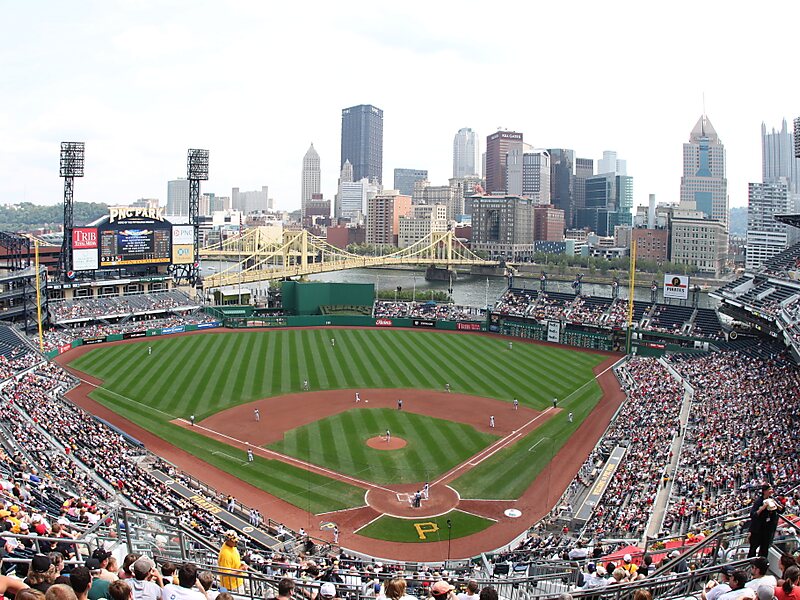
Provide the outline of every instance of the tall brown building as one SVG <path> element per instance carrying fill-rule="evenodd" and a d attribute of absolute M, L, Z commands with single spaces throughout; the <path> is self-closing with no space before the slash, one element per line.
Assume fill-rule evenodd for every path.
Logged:
<path fill-rule="evenodd" d="M 550 205 L 536 205 L 534 208 L 534 241 L 551 241 L 560 242 L 564 240 L 565 214 L 563 210 Z"/>
<path fill-rule="evenodd" d="M 507 193 L 507 157 L 510 147 L 515 144 L 521 145 L 523 141 L 523 133 L 508 131 L 499 131 L 487 137 L 486 156 L 486 191 L 489 193 L 496 192 Z"/>
<path fill-rule="evenodd" d="M 366 234 L 366 243 L 374 245 L 391 245 L 396 246 L 398 242 L 400 216 L 409 217 L 411 213 L 412 200 L 410 196 L 393 193 L 397 191 L 392 190 L 388 193 L 380 194 L 373 198 L 368 198 L 367 205 Z"/>
<path fill-rule="evenodd" d="M 637 259 L 660 261 L 667 261 L 668 255 L 669 233 L 669 229 L 657 229 L 635 228 L 631 231 L 631 240 L 636 242 L 637 248 Z"/>

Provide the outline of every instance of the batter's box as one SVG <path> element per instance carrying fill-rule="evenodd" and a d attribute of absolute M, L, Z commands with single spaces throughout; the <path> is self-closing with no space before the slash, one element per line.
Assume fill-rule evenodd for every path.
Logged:
<path fill-rule="evenodd" d="M 396 495 L 398 502 L 410 504 L 412 499 L 413 495 L 408 493 L 401 493 L 397 492 Z"/>

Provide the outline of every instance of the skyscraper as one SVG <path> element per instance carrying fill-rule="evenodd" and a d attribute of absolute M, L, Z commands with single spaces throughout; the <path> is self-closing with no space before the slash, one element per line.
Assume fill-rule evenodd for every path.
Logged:
<path fill-rule="evenodd" d="M 402 195 L 413 196 L 414 192 L 414 183 L 418 181 L 423 181 L 428 179 L 428 170 L 397 168 L 394 171 L 394 189 L 398 190 Z"/>
<path fill-rule="evenodd" d="M 453 148 L 453 178 L 462 178 L 470 176 L 476 176 L 478 173 L 480 151 L 478 134 L 470 128 L 461 128 L 454 137 Z"/>
<path fill-rule="evenodd" d="M 537 204 L 549 204 L 551 199 L 550 178 L 550 156 L 546 149 L 532 149 L 523 153 L 522 177 L 522 195 L 534 199 Z"/>
<path fill-rule="evenodd" d="M 513 147 L 521 147 L 523 143 L 523 133 L 508 131 L 499 131 L 487 137 L 486 159 L 486 191 L 490 193 L 495 192 L 507 193 L 507 158 Z M 521 167 L 521 148 L 520 149 L 520 169 Z"/>
<path fill-rule="evenodd" d="M 312 143 L 310 147 L 303 158 L 302 173 L 301 204 L 301 217 L 304 218 L 307 204 L 314 196 L 321 193 L 321 177 L 320 158 Z"/>
<path fill-rule="evenodd" d="M 342 110 L 341 155 L 340 165 L 344 166 L 345 162 L 349 160 L 353 167 L 353 180 L 358 181 L 366 177 L 372 183 L 382 185 L 383 151 L 383 111 L 371 105 L 360 105 L 347 108 Z"/>
<path fill-rule="evenodd" d="M 573 189 L 575 169 L 575 151 L 568 149 L 559 149 L 549 148 L 551 171 L 550 175 L 551 197 L 551 203 L 556 207 L 564 211 L 566 227 L 570 228 L 574 226 L 576 208 Z"/>
<path fill-rule="evenodd" d="M 609 173 L 614 173 L 618 175 L 627 175 L 626 168 L 626 160 L 618 159 L 616 151 L 603 151 L 603 158 L 599 159 L 597 163 L 598 167 L 598 174 Z"/>
<path fill-rule="evenodd" d="M 728 213 L 727 181 L 725 167 L 725 149 L 707 116 L 703 114 L 691 131 L 689 142 L 683 145 L 683 174 L 680 187 L 680 203 L 692 202 L 698 211 L 703 212 L 708 218 L 719 220 L 727 227 Z"/>
<path fill-rule="evenodd" d="M 189 202 L 189 180 L 180 178 L 168 182 L 168 189 L 166 209 L 166 214 L 170 216 L 188 216 Z"/>
<path fill-rule="evenodd" d="M 775 183 L 782 179 L 787 180 L 790 192 L 800 192 L 800 160 L 794 156 L 794 135 L 788 128 L 786 120 L 784 118 L 780 132 L 772 129 L 771 134 L 767 132 L 766 126 L 763 122 L 761 127 L 762 147 L 762 183 Z"/>
<path fill-rule="evenodd" d="M 771 257 L 786 249 L 789 244 L 788 225 L 775 220 L 774 215 L 779 214 L 786 214 L 792 212 L 792 204 L 788 181 L 785 177 L 762 183 L 749 183 L 748 190 L 748 213 L 746 259 L 746 268 L 749 270 L 758 268 Z"/>

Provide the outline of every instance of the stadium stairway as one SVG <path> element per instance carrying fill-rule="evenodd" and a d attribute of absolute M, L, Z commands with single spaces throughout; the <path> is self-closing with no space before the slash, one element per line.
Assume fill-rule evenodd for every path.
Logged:
<path fill-rule="evenodd" d="M 182 483 L 157 469 L 153 469 L 149 473 L 171 490 L 192 503 L 199 504 L 198 500 L 202 500 L 202 505 L 204 509 L 210 512 L 228 529 L 234 529 L 243 537 L 252 539 L 261 545 L 275 551 L 283 550 L 283 542 L 261 530 L 252 526 L 245 520 L 219 506 L 212 505 L 203 497 Z"/>

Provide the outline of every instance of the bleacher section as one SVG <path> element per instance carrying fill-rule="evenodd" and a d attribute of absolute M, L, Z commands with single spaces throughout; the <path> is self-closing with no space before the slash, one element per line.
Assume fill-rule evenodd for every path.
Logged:
<path fill-rule="evenodd" d="M 147 315 L 177 313 L 195 310 L 199 308 L 199 304 L 177 289 L 172 291 L 124 296 L 117 296 L 98 298 L 80 299 L 58 302 L 51 301 L 48 308 L 51 322 L 58 324 L 71 324 L 99 320 L 123 319 L 141 315 Z"/>
<path fill-rule="evenodd" d="M 694 308 L 684 306 L 659 304 L 654 307 L 647 326 L 641 328 L 647 330 L 665 332 L 682 332 L 694 313 Z"/>
<path fill-rule="evenodd" d="M 691 334 L 698 337 L 715 338 L 722 338 L 724 334 L 717 314 L 715 310 L 704 308 L 698 308 L 692 324 Z"/>
<path fill-rule="evenodd" d="M 800 243 L 792 246 L 768 260 L 763 266 L 761 270 L 765 274 L 782 277 L 788 277 L 790 272 L 800 270 Z"/>

